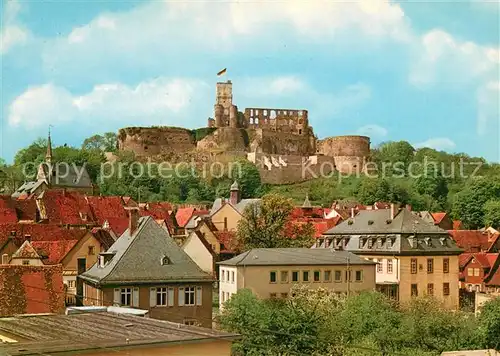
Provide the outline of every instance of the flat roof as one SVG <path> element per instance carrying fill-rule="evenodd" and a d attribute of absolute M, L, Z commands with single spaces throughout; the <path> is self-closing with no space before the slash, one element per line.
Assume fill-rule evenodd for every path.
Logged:
<path fill-rule="evenodd" d="M 143 317 L 105 312 L 97 313 L 93 312 L 68 315 L 48 315 L 40 316 L 0 318 L 0 339 L 4 338 L 15 342 L 4 344 L 0 347 L 0 355 L 33 355 L 63 353 L 104 349 L 112 350 L 141 346 L 163 346 L 169 343 L 187 343 L 205 341 L 212 339 L 226 340 L 230 341 L 236 339 L 239 335 L 203 328 Z"/>

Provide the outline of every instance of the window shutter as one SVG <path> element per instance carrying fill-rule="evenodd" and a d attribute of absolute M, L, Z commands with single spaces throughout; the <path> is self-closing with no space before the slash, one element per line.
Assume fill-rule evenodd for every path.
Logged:
<path fill-rule="evenodd" d="M 152 307 L 156 306 L 156 288 L 152 287 L 150 289 L 150 307 Z"/>
<path fill-rule="evenodd" d="M 178 305 L 180 306 L 184 306 L 184 287 L 179 287 L 178 290 Z"/>
<path fill-rule="evenodd" d="M 196 288 L 196 305 L 201 306 L 202 304 L 202 288 L 203 287 L 199 286 L 197 287 Z"/>
<path fill-rule="evenodd" d="M 175 292 L 173 287 L 169 287 L 171 288 L 168 288 L 168 306 L 174 306 L 174 292 Z"/>
<path fill-rule="evenodd" d="M 139 288 L 133 288 L 132 295 L 132 306 L 135 307 L 139 307 Z"/>
<path fill-rule="evenodd" d="M 121 304 L 120 295 L 120 290 L 119 288 L 115 288 L 114 291 L 114 304 L 119 305 Z"/>

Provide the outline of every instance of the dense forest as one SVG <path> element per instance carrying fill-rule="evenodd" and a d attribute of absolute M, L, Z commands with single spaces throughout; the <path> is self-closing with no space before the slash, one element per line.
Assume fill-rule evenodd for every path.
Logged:
<path fill-rule="evenodd" d="M 470 157 L 465 154 L 451 154 L 427 148 L 415 149 L 406 141 L 382 143 L 371 151 L 369 174 L 349 175 L 336 174 L 296 184 L 271 186 L 261 183 L 257 167 L 245 160 L 240 161 L 241 169 L 237 172 L 231 172 L 233 176 L 237 173 L 243 197 L 259 197 L 267 193 L 277 193 L 291 198 L 297 203 L 303 202 L 306 193 L 315 205 L 329 206 L 336 200 L 354 200 L 364 204 L 371 204 L 377 201 L 395 202 L 412 205 L 414 210 L 445 211 L 450 212 L 453 218 L 461 220 L 466 228 L 476 228 L 488 225 L 500 227 L 500 164 L 486 162 L 483 158 Z M 113 132 L 100 135 L 95 135 L 85 140 L 80 148 L 64 145 L 53 148 L 53 161 L 81 165 L 85 164 L 91 177 L 103 195 L 126 195 L 140 201 L 203 202 L 210 203 L 217 197 L 227 197 L 233 179 L 227 175 L 217 178 L 198 172 L 193 168 L 186 165 L 166 180 L 164 170 L 160 176 L 157 165 L 136 162 L 133 154 L 129 152 L 116 152 L 116 136 Z M 18 151 L 12 165 L 0 160 L 0 188 L 4 194 L 10 193 L 25 181 L 33 179 L 38 165 L 45 160 L 47 141 L 39 138 L 29 146 Z M 114 152 L 118 159 L 113 163 L 106 163 L 105 152 Z"/>

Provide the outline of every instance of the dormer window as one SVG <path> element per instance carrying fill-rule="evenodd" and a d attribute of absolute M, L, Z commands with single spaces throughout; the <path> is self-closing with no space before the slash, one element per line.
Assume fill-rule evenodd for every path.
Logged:
<path fill-rule="evenodd" d="M 372 238 L 368 238 L 368 242 L 367 246 L 370 250 L 373 246 L 373 240 Z"/>
<path fill-rule="evenodd" d="M 167 265 L 171 264 L 171 263 L 170 259 L 166 256 L 163 256 L 161 260 L 161 265 Z"/>
<path fill-rule="evenodd" d="M 383 240 L 384 239 L 380 238 L 378 240 L 378 248 L 382 248 L 383 246 Z"/>
<path fill-rule="evenodd" d="M 393 240 L 392 238 L 388 238 L 387 241 L 387 246 L 388 248 L 392 248 L 393 244 Z"/>
<path fill-rule="evenodd" d="M 440 242 L 442 246 L 445 246 L 446 244 L 446 238 L 442 237 L 441 239 L 440 237 Z"/>
<path fill-rule="evenodd" d="M 427 246 L 431 246 L 432 245 L 431 242 L 431 238 L 427 237 L 426 239 L 425 237 L 425 242 Z"/>
<path fill-rule="evenodd" d="M 80 212 L 80 216 L 83 221 L 86 221 L 87 219 L 87 214 L 82 212 Z"/>
<path fill-rule="evenodd" d="M 112 259 L 115 254 L 115 252 L 103 252 L 99 254 L 98 259 L 98 265 L 100 268 L 104 268 Z"/>

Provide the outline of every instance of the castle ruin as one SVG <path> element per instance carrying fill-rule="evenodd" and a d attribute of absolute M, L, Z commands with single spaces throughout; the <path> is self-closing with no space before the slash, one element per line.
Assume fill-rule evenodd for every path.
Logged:
<path fill-rule="evenodd" d="M 247 108 L 241 113 L 233 102 L 232 81 L 216 83 L 216 93 L 213 118 L 209 118 L 207 128 L 201 129 L 205 134 L 198 137 L 192 130 L 172 127 L 132 127 L 121 129 L 118 134 L 119 150 L 132 150 L 138 158 L 155 158 L 168 159 L 174 163 L 191 158 L 218 161 L 225 161 L 240 157 L 245 157 L 252 162 L 257 164 L 263 182 L 273 184 L 292 183 L 312 178 L 315 174 L 329 174 L 334 169 L 346 174 L 364 170 L 364 163 L 370 152 L 370 138 L 365 136 L 347 136 L 329 137 L 318 141 L 309 123 L 308 111 L 303 109 L 284 109 L 255 107 Z M 309 165 L 308 173 L 304 176 L 303 165 Z"/>

